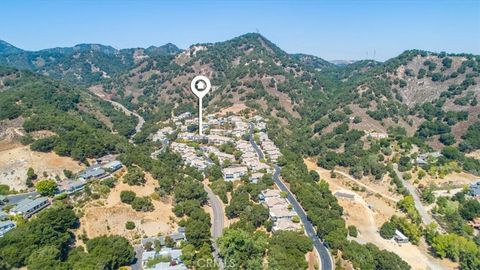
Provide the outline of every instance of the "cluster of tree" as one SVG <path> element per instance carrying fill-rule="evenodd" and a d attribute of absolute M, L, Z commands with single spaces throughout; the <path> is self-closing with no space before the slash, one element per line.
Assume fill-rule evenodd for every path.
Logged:
<path fill-rule="evenodd" d="M 419 137 L 419 138 L 426 139 L 435 135 L 440 135 L 444 134 L 449 133 L 451 132 L 451 128 L 447 125 L 439 121 L 424 121 L 419 127 L 415 135 Z"/>
<path fill-rule="evenodd" d="M 390 220 L 385 222 L 380 229 L 380 234 L 383 238 L 388 239 L 392 239 L 395 235 L 395 230 L 401 231 L 404 235 L 408 237 L 411 243 L 418 244 L 422 235 L 422 231 L 420 227 L 416 224 L 411 222 L 406 218 L 404 217 L 392 216 Z"/>
<path fill-rule="evenodd" d="M 212 254 L 212 248 L 210 238 L 210 231 L 211 227 L 210 216 L 197 204 L 195 208 L 189 213 L 187 218 L 180 221 L 179 226 L 185 226 L 185 232 L 187 240 L 187 244 L 182 247 L 183 256 L 187 259 L 186 264 L 188 266 L 197 269 L 217 269 Z"/>
<path fill-rule="evenodd" d="M 465 154 L 455 147 L 451 146 L 446 146 L 442 149 L 441 153 L 442 153 L 444 157 L 439 159 L 437 163 L 440 165 L 442 165 L 452 161 L 456 161 L 458 163 L 462 166 L 464 170 L 476 175 L 480 175 L 480 161 L 471 157 L 469 157 L 465 156 Z"/>
<path fill-rule="evenodd" d="M 467 223 L 475 218 L 480 216 L 480 203 L 466 195 L 469 192 L 466 190 L 455 194 L 452 198 L 442 197 L 437 198 L 433 211 L 438 217 L 443 227 L 447 230 L 447 234 L 441 234 L 436 230 L 427 227 L 425 231 L 425 238 L 437 255 L 443 258 L 449 258 L 454 261 L 459 261 L 462 269 L 478 269 L 480 266 L 480 237 L 474 236 L 472 227 Z"/>
<path fill-rule="evenodd" d="M 285 231 L 276 232 L 269 240 L 268 251 L 268 265 L 270 269 L 288 270 L 291 269 L 307 269 L 308 267 L 307 263 L 305 260 L 305 253 L 306 253 L 312 250 L 313 246 L 311 239 L 304 235 L 297 232 Z"/>
<path fill-rule="evenodd" d="M 229 181 L 225 181 L 222 179 L 220 179 L 216 181 L 213 181 L 210 185 L 211 188 L 214 193 L 218 196 L 219 196 L 222 201 L 226 204 L 228 203 L 228 199 L 227 195 L 228 193 L 233 191 L 233 183 Z"/>
<path fill-rule="evenodd" d="M 322 153 L 316 164 L 327 169 L 334 169 L 335 166 L 340 166 L 350 168 L 350 173 L 356 178 L 361 178 L 364 176 L 373 175 L 376 179 L 380 179 L 388 171 L 383 163 L 384 156 L 378 152 L 381 150 L 389 147 L 389 142 L 386 140 L 381 140 L 377 142 L 372 142 L 369 149 L 364 149 L 364 143 L 359 139 L 364 135 L 363 131 L 350 130 L 343 136 L 336 136 L 333 138 L 334 142 L 338 142 L 339 140 L 344 143 L 344 153 L 339 153 L 328 150 Z M 327 140 L 327 146 L 333 147 Z M 322 138 L 329 138 L 326 133 Z M 336 146 L 341 146 L 337 144 Z"/>
<path fill-rule="evenodd" d="M 88 158 L 96 158 L 111 153 L 117 153 L 125 150 L 129 141 L 114 134 L 101 126 L 104 124 L 87 123 L 88 116 L 78 116 L 63 114 L 46 114 L 36 114 L 24 122 L 23 126 L 27 132 L 39 130 L 51 130 L 59 135 L 36 140 L 31 146 L 31 150 L 44 152 L 53 151 L 62 156 L 70 156 L 77 160 L 84 161 Z"/>
<path fill-rule="evenodd" d="M 56 136 L 40 139 L 34 142 L 32 138 L 27 136 L 28 140 L 22 140 L 26 143 L 32 143 L 32 150 L 47 152 L 52 150 L 63 156 L 70 156 L 75 159 L 83 161 L 87 158 L 92 158 L 122 150 L 128 142 L 117 135 L 112 134 L 107 126 L 100 121 L 92 114 L 94 109 L 78 110 L 77 106 L 80 104 L 84 107 L 88 108 L 101 101 L 83 89 L 71 87 L 43 76 L 37 75 L 24 71 L 15 71 L 16 77 L 16 82 L 9 90 L 0 92 L 0 119 L 12 119 L 22 115 L 26 118 L 23 125 L 26 131 L 49 130 L 55 132 Z M 128 117 L 118 111 L 112 118 L 117 119 L 113 122 L 129 123 Z M 110 105 L 101 105 L 105 108 L 115 111 Z"/>
<path fill-rule="evenodd" d="M 37 179 L 38 177 L 33 168 L 29 167 L 27 171 L 27 176 L 26 183 L 27 187 L 33 187 L 33 181 Z"/>
<path fill-rule="evenodd" d="M 37 181 L 36 188 L 37 192 L 38 192 L 43 196 L 50 196 L 50 197 L 54 196 L 57 191 L 57 184 L 55 180 L 50 179 L 46 179 L 38 182 Z"/>
<path fill-rule="evenodd" d="M 373 269 L 396 270 L 411 269 L 411 267 L 397 255 L 395 253 L 379 249 L 378 247 L 371 243 L 367 243 L 365 246 L 354 241 L 349 241 L 347 245 L 342 249 L 344 258 L 352 262 L 355 268 L 362 269 Z"/>
<path fill-rule="evenodd" d="M 138 122 L 138 118 L 133 115 L 126 116 L 124 112 L 119 110 L 115 109 L 112 104 L 106 101 L 99 100 L 96 107 L 100 109 L 103 115 L 107 116 L 113 124 L 113 129 L 121 135 L 126 137 L 130 137 L 135 133 L 135 129 Z"/>
<path fill-rule="evenodd" d="M 147 196 L 143 197 L 137 197 L 134 191 L 122 191 L 120 194 L 120 198 L 123 203 L 130 204 L 134 210 L 138 211 L 149 212 L 154 210 L 154 206 L 152 202 L 150 197 Z"/>
<path fill-rule="evenodd" d="M 126 183 L 129 185 L 142 185 L 146 183 L 145 175 L 142 169 L 134 166 L 130 166 L 128 169 L 128 172 L 124 175 L 123 179 L 124 183 Z"/>
<path fill-rule="evenodd" d="M 0 239 L 0 265 L 6 269 L 26 267 L 29 269 L 116 269 L 123 265 L 127 265 L 131 263 L 135 255 L 133 248 L 125 238 L 116 236 L 104 236 L 91 239 L 86 242 L 87 251 L 85 252 L 82 247 L 70 249 L 73 240 L 73 236 L 69 231 L 77 226 L 78 220 L 73 211 L 73 210 L 63 205 L 56 205 L 42 212 L 35 218 L 23 223 L 19 223 L 17 228 L 14 229 Z"/>
<path fill-rule="evenodd" d="M 262 205 L 254 203 L 252 201 L 254 197 L 258 196 L 259 193 L 255 194 L 251 194 L 249 188 L 248 184 L 246 185 L 242 185 L 232 192 L 232 198 L 229 204 L 225 209 L 225 213 L 228 218 L 233 218 L 240 217 L 240 220 L 244 228 L 249 227 L 256 228 L 262 225 L 267 225 L 268 215 L 268 209 Z"/>
<path fill-rule="evenodd" d="M 421 221 L 420 216 L 416 208 L 415 207 L 414 199 L 413 199 L 412 195 L 407 195 L 397 203 L 398 208 L 407 214 L 408 218 L 414 222 L 415 224 L 419 224 Z"/>
<path fill-rule="evenodd" d="M 471 270 L 480 268 L 480 250 L 477 244 L 472 240 L 459 235 L 449 233 L 451 234 L 439 234 L 434 237 L 431 242 L 431 245 L 434 251 L 439 257 L 444 258 L 449 258 L 454 261 L 460 261 L 461 269 L 466 269 Z"/>
<path fill-rule="evenodd" d="M 467 152 L 473 150 L 480 149 L 480 121 L 478 121 L 471 125 L 470 125 L 465 133 L 462 137 L 463 141 L 460 145 L 460 149 Z"/>
<path fill-rule="evenodd" d="M 334 251 L 338 249 L 342 250 L 342 255 L 353 263 L 354 267 L 364 269 L 371 269 L 365 266 L 364 261 L 358 259 L 367 257 L 372 259 L 368 263 L 368 265 L 385 265 L 385 269 L 409 269 L 410 267 L 396 254 L 381 250 L 372 245 L 362 245 L 355 242 L 347 240 L 348 231 L 342 216 L 343 210 L 329 189 L 327 183 L 321 182 L 318 184 L 314 182 L 300 156 L 290 151 L 283 149 L 285 164 L 282 169 L 282 175 L 290 184 L 291 189 L 296 195 L 303 208 L 305 209 L 313 225 L 316 226 L 319 236 L 325 240 Z M 386 264 L 390 261 L 389 265 Z"/>
<path fill-rule="evenodd" d="M 247 270 L 262 269 L 263 261 L 268 245 L 268 235 L 262 231 L 250 232 L 241 229 L 229 228 L 224 231 L 222 236 L 217 241 L 220 251 L 220 255 L 226 263 L 225 269 L 245 269 Z M 283 267 L 278 269 L 284 269 Z"/>

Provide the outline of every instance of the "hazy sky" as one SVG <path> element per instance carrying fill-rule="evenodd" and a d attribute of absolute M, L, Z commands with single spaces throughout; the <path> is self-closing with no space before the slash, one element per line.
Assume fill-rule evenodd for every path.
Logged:
<path fill-rule="evenodd" d="M 235 1 L 231 0 L 219 1 L 124 1 L 118 0 L 46 1 L 1 0 L 0 5 L 0 38 L 22 49 L 35 50 L 53 47 L 70 46 L 80 43 L 99 43 L 119 48 L 144 47 L 172 42 L 183 49 L 195 43 L 223 41 L 248 32 L 259 32 L 289 53 L 301 52 L 318 56 L 328 60 L 341 59 L 360 59 L 371 58 L 376 50 L 375 60 L 384 60 L 397 55 L 405 50 L 414 48 L 434 51 L 463 52 L 480 54 L 480 1 L 427 1 L 390 1 L 386 0 L 368 1 L 265 1 Z"/>

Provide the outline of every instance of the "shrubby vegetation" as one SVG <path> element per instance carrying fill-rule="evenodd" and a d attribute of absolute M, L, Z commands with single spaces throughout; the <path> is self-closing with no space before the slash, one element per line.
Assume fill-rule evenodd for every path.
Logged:
<path fill-rule="evenodd" d="M 226 265 L 225 269 L 248 269 L 253 270 L 262 268 L 264 258 L 268 244 L 268 236 L 263 232 L 258 231 L 256 232 L 248 232 L 241 229 L 236 229 L 230 228 L 225 230 L 221 238 L 218 239 L 218 245 L 220 250 L 220 254 L 226 262 L 231 262 Z M 278 269 L 284 269 L 283 267 Z"/>
<path fill-rule="evenodd" d="M 146 181 L 144 172 L 140 168 L 132 166 L 130 166 L 127 173 L 124 175 L 123 180 L 123 181 L 129 185 L 141 185 L 145 184 Z"/>
<path fill-rule="evenodd" d="M 135 254 L 133 248 L 125 238 L 116 236 L 104 236 L 91 239 L 86 242 L 87 249 L 85 253 L 82 247 L 71 249 L 71 245 L 73 237 L 69 230 L 75 228 L 78 224 L 78 220 L 73 211 L 73 210 L 63 205 L 56 205 L 42 212 L 32 219 L 24 223 L 20 223 L 17 227 L 0 239 L 0 264 L 7 269 L 15 267 L 17 268 L 26 266 L 29 269 L 116 269 L 121 266 L 131 264 Z"/>
<path fill-rule="evenodd" d="M 57 185 L 55 181 L 56 180 L 48 179 L 47 179 L 39 181 L 36 185 L 36 190 L 43 196 L 50 196 L 50 197 L 54 196 L 57 190 Z"/>
<path fill-rule="evenodd" d="M 272 236 L 269 241 L 268 252 L 268 262 L 269 268 L 282 270 L 297 269 L 306 269 L 308 266 L 304 258 L 306 253 L 312 250 L 313 246 L 311 240 L 303 234 L 300 234 L 296 232 L 286 231 L 280 231 Z"/>

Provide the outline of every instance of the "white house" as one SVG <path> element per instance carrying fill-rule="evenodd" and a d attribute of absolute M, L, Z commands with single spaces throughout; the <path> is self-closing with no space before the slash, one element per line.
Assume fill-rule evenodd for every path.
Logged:
<path fill-rule="evenodd" d="M 0 237 L 3 237 L 4 233 L 5 234 L 16 227 L 16 224 L 13 222 L 9 220 L 5 221 L 0 221 Z"/>
<path fill-rule="evenodd" d="M 283 219 L 290 219 L 297 215 L 295 211 L 291 210 L 290 211 L 287 207 L 280 205 L 281 206 L 276 206 L 269 209 L 270 218 L 274 221 L 280 220 Z"/>
<path fill-rule="evenodd" d="M 248 170 L 247 167 L 243 166 L 232 166 L 230 167 L 229 167 L 222 169 L 223 176 L 225 181 L 229 181 L 240 180 L 240 178 L 246 174 L 247 174 Z"/>
<path fill-rule="evenodd" d="M 277 221 L 276 221 L 272 229 L 273 232 L 284 231 L 301 231 L 302 229 L 302 224 L 299 222 L 294 222 L 290 219 L 281 219 Z"/>

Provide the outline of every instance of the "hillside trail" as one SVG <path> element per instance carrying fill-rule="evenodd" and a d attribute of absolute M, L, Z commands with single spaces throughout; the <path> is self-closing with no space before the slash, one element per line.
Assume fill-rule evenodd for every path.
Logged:
<path fill-rule="evenodd" d="M 145 122 L 144 118 L 142 116 L 135 112 L 130 110 L 123 105 L 115 101 L 111 100 L 107 98 L 102 94 L 101 93 L 93 92 L 95 95 L 104 100 L 110 103 L 117 109 L 121 110 L 125 115 L 130 116 L 132 115 L 138 118 L 138 122 L 135 128 L 135 133 L 130 137 L 132 138 L 139 132 L 140 132 Z M 133 139 L 129 139 L 130 142 L 133 143 Z"/>

